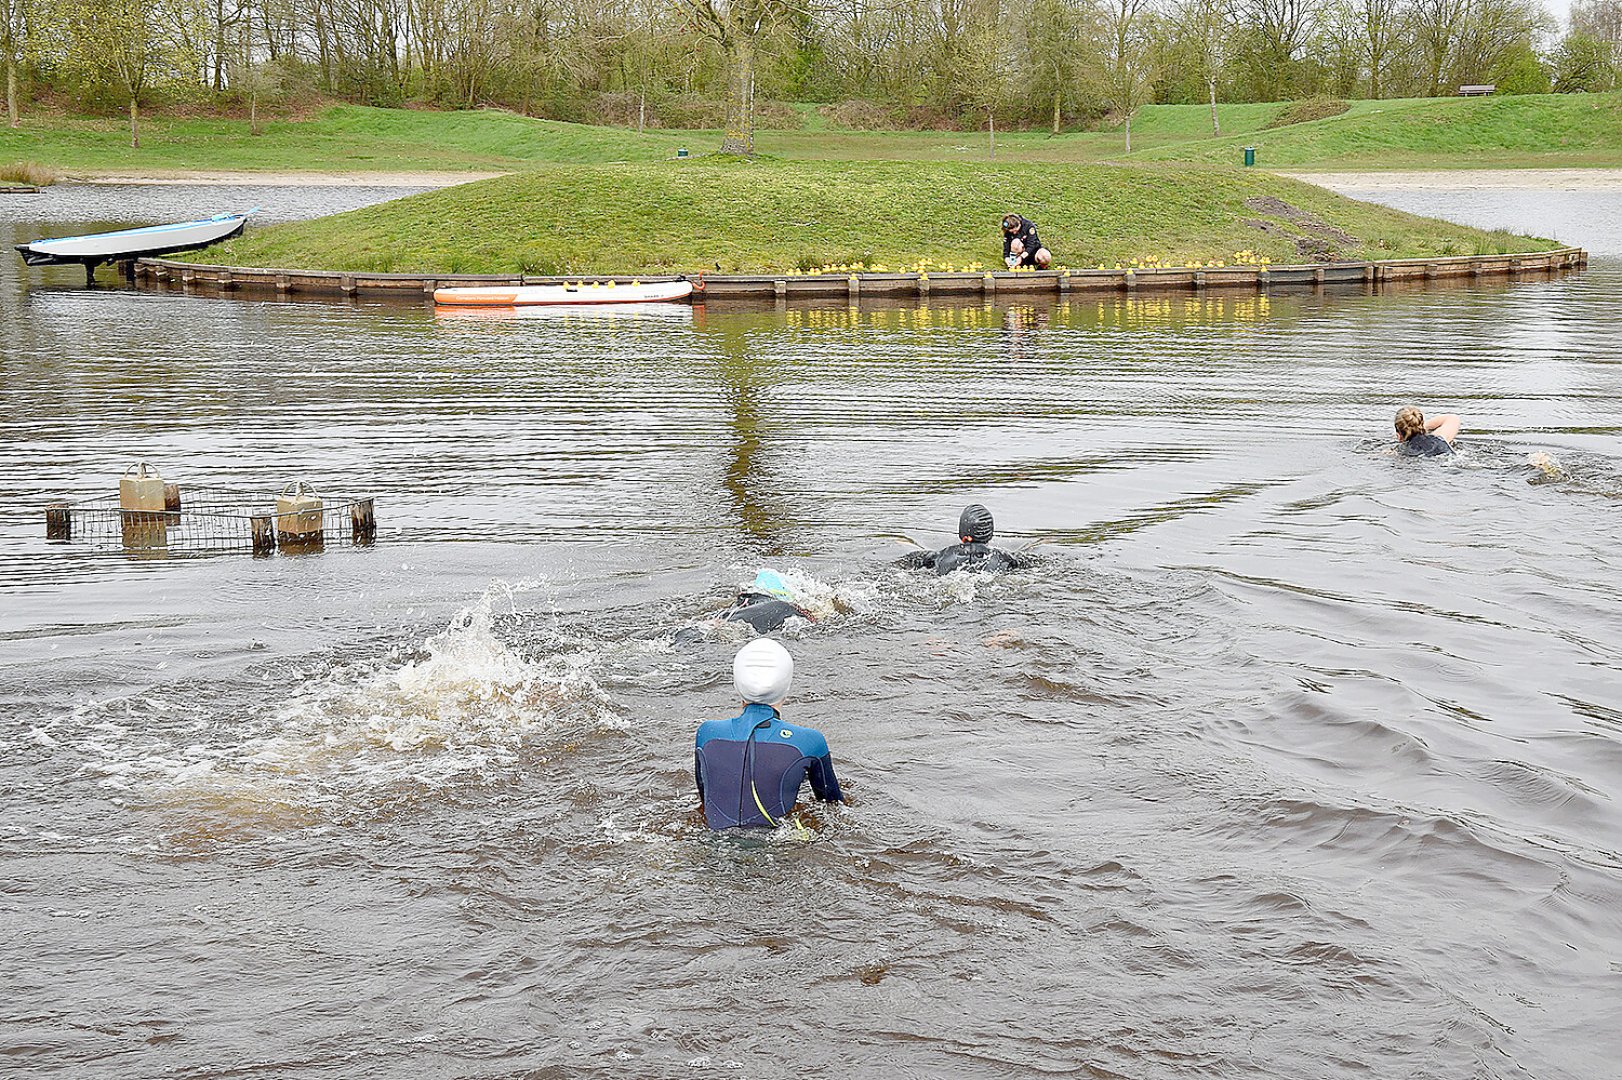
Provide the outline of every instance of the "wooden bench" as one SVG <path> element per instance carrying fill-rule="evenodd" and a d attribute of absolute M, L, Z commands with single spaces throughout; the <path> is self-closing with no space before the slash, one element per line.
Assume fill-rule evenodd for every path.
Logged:
<path fill-rule="evenodd" d="M 1480 84 L 1476 85 L 1463 85 L 1459 87 L 1458 96 L 1486 96 L 1495 93 L 1496 88 L 1495 84 Z"/>

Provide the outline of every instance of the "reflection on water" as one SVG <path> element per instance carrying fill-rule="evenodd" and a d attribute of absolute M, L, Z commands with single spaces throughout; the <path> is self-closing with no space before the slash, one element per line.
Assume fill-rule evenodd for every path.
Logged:
<path fill-rule="evenodd" d="M 1622 878 L 1618 384 L 1612 312 L 1622 266 L 1598 257 L 1592 272 L 1554 279 L 1404 291 L 1092 297 L 1019 305 L 435 314 L 428 306 L 79 291 L 69 276 L 0 268 L 0 791 L 0 854 L 13 956 L 0 1047 L 31 1071 L 77 1076 L 180 1075 L 956 1075 L 1596 1077 L 1613 1071 Z M 762 566 L 781 570 L 820 619 L 788 628 L 798 673 L 785 716 L 826 729 L 854 800 L 778 837 L 717 840 L 693 816 L 690 738 L 698 720 L 732 713 L 733 626 L 677 648 L 670 633 L 714 615 Z M 377 494 L 378 544 L 303 557 L 166 559 L 45 541 L 45 502 L 102 495 L 137 456 L 185 482 L 265 489 L 295 478 Z M 896 569 L 897 535 L 944 544 L 967 501 L 990 504 L 1009 547 L 1041 540 L 1035 565 L 998 578 L 931 577 Z M 127 213 L 151 221 L 206 197 L 165 190 L 86 195 L 55 216 L 0 203 L 1 239 Z M 1462 413 L 1467 435 L 1450 463 L 1403 461 L 1384 453 L 1393 411 L 1405 402 Z M 1608 251 L 1594 210 L 1535 228 Z M 332 192 L 232 192 L 234 198 L 319 213 Z"/>

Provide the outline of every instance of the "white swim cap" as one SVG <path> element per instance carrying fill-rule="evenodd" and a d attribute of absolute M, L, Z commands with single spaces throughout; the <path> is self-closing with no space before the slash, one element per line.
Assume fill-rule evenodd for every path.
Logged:
<path fill-rule="evenodd" d="M 745 702 L 775 705 L 783 700 L 789 692 L 793 674 L 793 660 L 787 650 L 774 639 L 761 638 L 750 642 L 741 648 L 735 656 L 733 667 L 735 689 Z"/>

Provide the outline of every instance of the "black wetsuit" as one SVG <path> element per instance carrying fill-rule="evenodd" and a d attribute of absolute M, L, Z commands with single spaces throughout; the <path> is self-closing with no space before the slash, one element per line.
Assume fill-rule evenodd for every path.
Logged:
<path fill-rule="evenodd" d="M 924 551 L 911 553 L 900 560 L 900 564 L 911 568 L 932 569 L 939 575 L 945 575 L 957 570 L 996 572 L 1011 570 L 1026 564 L 1026 558 L 980 541 L 954 544 L 937 552 Z"/>
<path fill-rule="evenodd" d="M 1438 436 L 1428 433 L 1420 433 L 1412 436 L 1398 444 L 1398 454 L 1402 456 L 1418 457 L 1447 456 L 1454 453 L 1453 447 L 1445 440 Z"/>
<path fill-rule="evenodd" d="M 781 628 L 790 618 L 798 617 L 810 620 L 811 616 L 803 610 L 790 602 L 769 594 L 745 592 L 739 594 L 736 603 L 722 615 L 723 620 L 747 623 L 759 633 L 764 633 Z"/>
<path fill-rule="evenodd" d="M 790 602 L 769 594 L 750 592 L 741 592 L 732 606 L 718 616 L 721 620 L 742 622 L 751 626 L 757 633 L 764 634 L 779 629 L 791 618 L 798 617 L 814 622 L 810 614 Z M 704 639 L 705 633 L 700 626 L 688 626 L 677 630 L 673 636 L 676 644 L 691 644 Z"/>
<path fill-rule="evenodd" d="M 1018 265 L 1037 266 L 1036 253 L 1043 245 L 1037 233 L 1035 224 L 1020 216 L 1018 229 L 1011 234 L 1004 230 L 1004 263 L 1012 254 L 1012 242 L 1017 239 L 1022 241 L 1024 246 L 1023 254 Z"/>

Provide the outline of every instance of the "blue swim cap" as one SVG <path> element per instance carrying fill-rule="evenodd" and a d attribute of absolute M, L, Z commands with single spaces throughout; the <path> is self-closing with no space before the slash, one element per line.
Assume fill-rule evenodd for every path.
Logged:
<path fill-rule="evenodd" d="M 763 569 L 757 573 L 752 586 L 752 591 L 771 595 L 786 599 L 792 597 L 792 591 L 776 572 L 768 569 Z"/>

